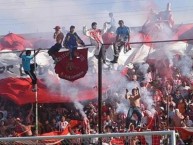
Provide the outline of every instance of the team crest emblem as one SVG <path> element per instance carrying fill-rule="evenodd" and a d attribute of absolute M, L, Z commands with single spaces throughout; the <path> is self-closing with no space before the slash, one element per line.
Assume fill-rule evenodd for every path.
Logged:
<path fill-rule="evenodd" d="M 87 55 L 88 48 L 84 48 L 86 49 L 80 49 L 76 50 L 75 55 L 75 56 L 71 61 L 69 55 L 69 51 L 59 52 L 55 54 L 57 62 L 55 67 L 55 71 L 58 76 L 63 79 L 71 81 L 74 81 L 80 78 L 84 77 L 88 70 L 88 66 Z"/>

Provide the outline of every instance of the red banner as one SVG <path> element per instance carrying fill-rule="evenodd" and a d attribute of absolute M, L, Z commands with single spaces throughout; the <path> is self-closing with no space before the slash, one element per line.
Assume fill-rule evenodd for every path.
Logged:
<path fill-rule="evenodd" d="M 15 102 L 16 104 L 21 105 L 27 104 L 30 103 L 35 103 L 35 96 L 34 92 L 32 92 L 30 83 L 31 81 L 30 79 L 14 78 L 7 78 L 5 79 L 1 79 L 0 82 L 0 96 L 6 97 L 6 98 Z M 39 80 L 38 81 L 38 102 L 41 103 L 59 103 L 70 102 L 75 101 L 71 99 L 71 94 L 66 93 L 65 95 L 60 93 L 56 91 L 51 91 L 51 89 L 46 87 L 45 83 Z M 97 94 L 97 90 L 94 88 L 90 87 L 86 87 L 81 89 L 80 89 L 77 94 L 79 94 L 76 99 L 77 101 L 81 101 L 90 100 L 96 99 Z M 57 89 L 58 88 L 60 87 L 58 83 L 53 83 L 53 87 L 54 85 Z M 76 84 L 77 89 L 78 88 L 80 84 Z"/>
<path fill-rule="evenodd" d="M 87 54 L 88 48 L 84 48 L 86 49 L 80 49 L 75 51 L 75 59 L 74 57 L 71 61 L 70 58 L 70 53 L 69 51 L 59 52 L 55 54 L 56 58 L 58 61 L 55 67 L 55 71 L 58 75 L 60 78 L 71 81 L 74 81 L 80 78 L 84 77 L 87 72 L 88 68 Z"/>

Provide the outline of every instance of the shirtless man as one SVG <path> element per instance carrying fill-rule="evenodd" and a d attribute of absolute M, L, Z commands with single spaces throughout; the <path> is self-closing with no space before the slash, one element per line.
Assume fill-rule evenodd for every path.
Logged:
<path fill-rule="evenodd" d="M 35 125 L 31 125 L 27 124 L 26 125 L 22 124 L 20 118 L 16 118 L 15 123 L 16 123 L 16 127 L 17 127 L 21 128 L 22 132 L 18 132 L 18 135 L 21 136 L 32 136 L 33 135 L 32 130 L 33 127 L 35 127 Z"/>
<path fill-rule="evenodd" d="M 126 120 L 126 129 L 128 129 L 131 122 L 131 117 L 132 119 L 133 114 L 136 114 L 138 118 L 137 125 L 139 128 L 141 124 L 142 113 L 141 115 L 140 104 L 140 99 L 141 97 L 139 92 L 139 88 L 135 88 L 133 89 L 132 90 L 132 95 L 128 94 L 128 89 L 126 89 L 126 91 L 125 98 L 129 100 L 130 102 L 130 108 L 129 108 Z"/>
<path fill-rule="evenodd" d="M 58 52 L 62 47 L 62 43 L 64 38 L 64 35 L 60 29 L 60 26 L 57 26 L 53 29 L 55 29 L 54 35 L 53 38 L 54 38 L 56 42 L 55 45 L 53 45 L 48 51 L 48 53 L 51 57 L 52 55 L 52 57 L 55 61 L 54 53 Z"/>

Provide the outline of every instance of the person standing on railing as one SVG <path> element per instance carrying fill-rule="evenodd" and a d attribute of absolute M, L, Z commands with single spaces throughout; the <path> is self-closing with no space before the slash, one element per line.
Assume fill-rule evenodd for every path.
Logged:
<path fill-rule="evenodd" d="M 55 29 L 55 32 L 53 38 L 54 38 L 56 42 L 55 45 L 53 45 L 48 51 L 48 53 L 51 57 L 52 55 L 52 57 L 55 61 L 55 57 L 54 54 L 59 51 L 62 47 L 62 43 L 64 38 L 64 35 L 60 29 L 61 29 L 60 26 L 57 26 L 53 29 Z"/>
<path fill-rule="evenodd" d="M 109 12 L 110 22 L 106 22 L 106 24 L 110 25 L 110 27 L 107 31 L 107 32 L 114 33 L 116 32 L 116 22 L 113 16 L 113 15 L 112 11 L 110 14 Z"/>
<path fill-rule="evenodd" d="M 34 55 L 31 55 L 31 50 L 26 50 L 26 54 L 24 55 L 23 56 L 24 50 L 19 56 L 21 59 L 22 57 L 22 66 L 24 70 L 25 73 L 30 76 L 30 77 L 32 81 L 32 91 L 37 91 L 37 88 L 35 86 L 37 83 L 37 78 L 34 72 L 35 70 L 35 68 L 37 64 L 30 64 L 30 61 L 38 54 L 40 50 L 37 51 L 37 53 L 36 51 Z"/>
<path fill-rule="evenodd" d="M 141 97 L 139 92 L 139 88 L 136 88 L 132 89 L 132 95 L 128 94 L 129 92 L 126 88 L 126 91 L 125 98 L 129 100 L 130 102 L 130 108 L 129 108 L 126 120 L 126 129 L 128 129 L 131 122 L 131 121 L 133 114 L 136 114 L 138 119 L 137 122 L 137 127 L 140 127 L 141 125 L 142 114 L 140 108 L 140 101 Z"/>
<path fill-rule="evenodd" d="M 98 59 L 99 54 L 100 50 L 101 49 L 102 49 L 101 52 L 102 50 L 102 55 L 103 63 L 106 63 L 106 50 L 104 46 L 103 45 L 103 41 L 102 36 L 107 30 L 106 22 L 105 25 L 104 23 L 103 29 L 98 29 L 97 27 L 97 23 L 95 22 L 94 21 L 91 25 L 92 28 L 88 30 L 87 29 L 85 25 L 83 28 L 83 34 L 89 37 L 90 37 L 91 45 L 95 46 L 96 47 L 94 51 L 94 56 Z"/>
<path fill-rule="evenodd" d="M 129 44 L 130 38 L 130 31 L 129 27 L 128 27 L 124 25 L 124 21 L 123 20 L 119 20 L 119 26 L 116 31 L 116 35 L 117 34 L 114 46 L 114 59 L 110 62 L 113 63 L 117 63 L 119 57 L 119 53 L 121 52 L 122 47 L 124 47 L 124 53 L 129 52 L 127 51 L 131 50 L 131 48 Z"/>
<path fill-rule="evenodd" d="M 174 24 L 173 13 L 172 15 L 171 7 L 171 3 L 168 3 L 167 6 L 166 10 L 164 11 L 159 12 L 158 17 L 159 15 L 160 22 L 162 22 L 169 26 L 171 28 L 173 28 Z"/>
<path fill-rule="evenodd" d="M 85 44 L 78 35 L 75 31 L 75 26 L 71 26 L 70 28 L 70 32 L 68 32 L 65 38 L 64 42 L 64 46 L 69 49 L 70 53 L 70 60 L 71 60 L 76 56 L 74 56 L 75 54 L 76 49 L 77 51 L 78 44 L 82 44 L 80 45 L 85 46 Z"/>

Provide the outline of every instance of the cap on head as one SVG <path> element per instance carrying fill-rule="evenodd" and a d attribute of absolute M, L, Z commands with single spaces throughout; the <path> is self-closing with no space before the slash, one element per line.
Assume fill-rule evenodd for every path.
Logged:
<path fill-rule="evenodd" d="M 163 111 L 164 111 L 164 108 L 162 107 L 159 108 Z"/>
<path fill-rule="evenodd" d="M 56 26 L 52 29 L 58 30 L 61 29 L 60 26 Z"/>
<path fill-rule="evenodd" d="M 134 65 L 132 63 L 128 63 L 126 66 L 127 68 L 132 69 L 134 68 Z"/>

